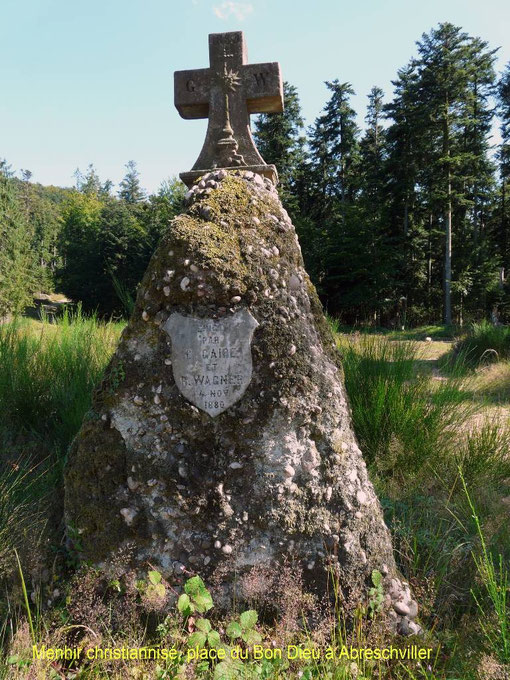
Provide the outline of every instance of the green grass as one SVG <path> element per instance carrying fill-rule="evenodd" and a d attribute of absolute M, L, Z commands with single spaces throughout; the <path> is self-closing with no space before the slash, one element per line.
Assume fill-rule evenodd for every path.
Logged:
<path fill-rule="evenodd" d="M 473 368 L 483 364 L 493 363 L 510 358 L 510 327 L 506 326 L 496 326 L 486 321 L 473 324 L 467 334 L 455 346 L 452 362 L 457 368 L 462 367 Z"/>
<path fill-rule="evenodd" d="M 68 446 L 81 425 L 84 415 L 90 406 L 92 390 L 99 380 L 117 342 L 122 324 L 101 323 L 96 317 L 86 317 L 78 310 L 74 314 L 66 313 L 54 323 L 40 323 L 21 318 L 0 327 L 0 578 L 14 569 L 13 549 L 17 548 L 23 561 L 36 565 L 38 553 L 47 539 L 46 532 L 53 533 L 56 544 L 61 533 L 60 521 L 58 517 L 63 464 Z"/>
<path fill-rule="evenodd" d="M 52 324 L 35 324 L 26 320 L 21 320 L 0 326 L 0 412 L 2 416 L 2 427 L 18 434 L 26 433 L 33 438 L 40 437 L 46 445 L 55 446 L 63 452 L 78 430 L 90 403 L 92 390 L 98 383 L 117 342 L 122 327 L 121 323 L 102 323 L 95 317 L 85 317 L 80 310 L 73 314 L 65 312 L 62 318 Z"/>
<path fill-rule="evenodd" d="M 496 559 L 489 549 L 481 525 L 480 520 L 469 492 L 464 478 L 461 472 L 461 479 L 464 491 L 470 507 L 480 543 L 480 550 L 473 555 L 474 560 L 479 578 L 480 584 L 471 591 L 477 604 L 481 629 L 489 648 L 503 665 L 510 668 L 510 581 L 508 568 L 501 552 Z M 483 601 L 483 595 L 487 596 L 491 606 L 489 608 Z"/>
<path fill-rule="evenodd" d="M 416 375 L 415 366 L 419 357 L 415 345 L 409 342 L 393 341 L 379 336 L 361 335 L 341 343 L 346 388 L 350 399 L 354 427 L 366 460 L 381 472 L 387 474 L 403 474 L 408 477 L 406 470 L 416 475 L 417 471 L 437 456 L 438 452 L 450 446 L 451 441 L 456 435 L 456 428 L 468 417 L 471 410 L 463 401 L 459 384 L 453 380 L 441 383 L 433 390 L 428 373 Z"/>

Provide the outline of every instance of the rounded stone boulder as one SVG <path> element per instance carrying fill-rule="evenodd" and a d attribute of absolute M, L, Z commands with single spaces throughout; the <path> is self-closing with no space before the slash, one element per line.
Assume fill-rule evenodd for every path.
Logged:
<path fill-rule="evenodd" d="M 193 574 L 200 574 L 205 582 L 219 581 L 227 600 L 237 579 L 254 568 L 292 563 L 302 570 L 307 589 L 321 595 L 329 591 L 331 575 L 336 574 L 346 610 L 367 601 L 374 571 L 381 572 L 385 606 L 394 627 L 403 632 L 416 631 L 417 607 L 396 569 L 390 536 L 352 429 L 339 358 L 316 293 L 306 273 L 296 233 L 272 183 L 256 174 L 218 170 L 203 177 L 187 194 L 187 210 L 173 220 L 153 256 L 138 292 L 135 310 L 93 400 L 93 406 L 71 448 L 66 471 L 66 518 L 70 536 L 77 536 L 84 557 L 105 568 L 120 550 L 126 556 L 126 568 L 143 569 L 149 562 L 177 585 Z"/>

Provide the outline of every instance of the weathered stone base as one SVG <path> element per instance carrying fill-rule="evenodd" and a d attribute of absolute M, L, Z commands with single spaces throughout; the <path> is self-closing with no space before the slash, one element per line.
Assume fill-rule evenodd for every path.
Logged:
<path fill-rule="evenodd" d="M 269 164 L 262 164 L 264 165 L 242 166 L 243 167 L 236 166 L 224 169 L 227 171 L 237 171 L 241 170 L 245 172 L 253 172 L 269 179 L 276 186 L 278 182 L 278 174 L 275 165 Z M 205 170 L 196 170 L 180 173 L 179 177 L 190 189 L 196 181 L 202 177 L 209 174 L 214 171 L 203 169 Z"/>
<path fill-rule="evenodd" d="M 276 569 L 286 559 L 303 569 L 309 589 L 320 595 L 327 593 L 332 572 L 338 580 L 346 612 L 367 601 L 374 569 L 383 575 L 384 603 L 394 628 L 403 633 L 418 633 L 417 606 L 397 572 L 389 533 L 353 432 L 337 351 L 314 289 L 304 269 L 296 233 L 271 181 L 257 173 L 219 170 L 205 176 L 187 195 L 188 210 L 172 222 L 149 266 L 138 294 L 135 310 L 88 415 L 72 447 L 66 472 L 66 514 L 68 526 L 78 533 L 85 558 L 106 566 L 111 555 L 130 543 L 135 545 L 130 567 L 145 569 L 149 561 L 177 585 L 190 574 L 199 573 L 208 584 L 219 574 L 227 599 L 235 581 L 257 564 Z M 246 309 L 257 323 L 251 346 L 253 373 L 245 394 L 231 406 L 213 417 L 185 399 L 173 377 L 171 338 L 165 328 L 173 313 L 196 319 L 226 319 Z"/>

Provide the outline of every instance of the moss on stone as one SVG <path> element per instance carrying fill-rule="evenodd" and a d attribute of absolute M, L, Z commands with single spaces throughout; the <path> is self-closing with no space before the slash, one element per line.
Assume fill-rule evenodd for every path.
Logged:
<path fill-rule="evenodd" d="M 324 545 L 334 534 L 357 535 L 370 545 L 363 563 L 358 548 L 339 548 L 346 590 L 363 588 L 383 560 L 395 574 L 387 531 L 370 485 L 365 506 L 357 500 L 358 485 L 365 482 L 363 462 L 354 442 L 333 339 L 316 292 L 305 271 L 295 232 L 275 192 L 256 182 L 232 174 L 194 198 L 186 212 L 174 219 L 155 253 L 138 292 L 134 313 L 93 403 L 97 417 L 87 421 L 73 444 L 66 476 L 66 506 L 69 524 L 81 529 L 86 556 L 102 561 L 127 542 L 134 541 L 133 565 L 150 560 L 178 585 L 183 580 L 181 566 L 209 578 L 215 572 L 229 581 L 233 573 L 242 574 L 254 539 L 264 546 L 268 560 L 277 562 L 286 551 L 308 569 L 307 575 L 320 588 L 330 569 L 324 560 Z M 171 339 L 163 326 L 171 314 L 216 319 L 228 317 L 247 307 L 259 324 L 251 343 L 253 374 L 242 399 L 214 418 L 188 403 L 176 385 L 170 363 Z M 227 552 L 213 547 L 215 543 L 232 548 Z M 290 486 L 286 470 L 295 467 Z M 125 522 L 126 508 L 133 516 Z M 357 482 L 348 481 L 352 471 Z"/>

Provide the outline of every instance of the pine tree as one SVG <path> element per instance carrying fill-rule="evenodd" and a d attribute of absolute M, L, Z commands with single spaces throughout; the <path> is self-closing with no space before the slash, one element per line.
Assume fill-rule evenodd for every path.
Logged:
<path fill-rule="evenodd" d="M 145 193 L 140 185 L 139 174 L 135 161 L 131 160 L 125 165 L 127 172 L 120 184 L 119 197 L 127 203 L 131 205 L 135 205 L 141 202 L 145 197 Z"/>
<path fill-rule="evenodd" d="M 510 61 L 504 71 L 498 84 L 498 107 L 500 116 L 502 141 L 498 152 L 500 184 L 499 224 L 497 230 L 497 241 L 506 275 L 510 270 Z"/>
<path fill-rule="evenodd" d="M 461 308 L 468 293 L 471 305 L 481 306 L 494 269 L 487 237 L 487 227 L 492 199 L 492 168 L 488 152 L 491 115 L 488 99 L 494 79 L 493 66 L 494 54 L 483 41 L 470 37 L 459 28 L 446 23 L 426 34 L 418 44 L 418 58 L 412 60 L 407 68 L 399 71 L 395 100 L 386 109 L 394 124 L 388 130 L 388 173 L 390 177 L 390 219 L 397 234 L 402 229 L 404 282 L 411 293 L 416 310 L 432 310 L 438 305 L 439 281 L 442 275 L 443 315 L 445 323 L 452 322 L 452 292 L 459 303 L 457 318 L 461 321 Z M 441 231 L 443 244 L 438 240 Z"/>
<path fill-rule="evenodd" d="M 162 182 L 156 194 L 150 196 L 144 207 L 146 209 L 138 216 L 144 225 L 147 232 L 149 245 L 151 253 L 155 250 L 160 239 L 163 234 L 169 227 L 170 221 L 184 209 L 184 198 L 186 191 L 186 187 L 178 177 L 171 177 Z"/>
<path fill-rule="evenodd" d="M 495 166 L 490 154 L 490 138 L 494 111 L 492 102 L 495 80 L 494 62 L 496 50 L 489 49 L 488 44 L 478 38 L 470 38 L 467 46 L 466 55 L 467 88 L 461 108 L 460 145 L 463 155 L 463 163 L 457 172 L 461 182 L 455 187 L 457 198 L 454 214 L 458 227 L 452 237 L 456 255 L 454 266 L 455 282 L 459 303 L 458 320 L 462 325 L 464 310 L 477 317 L 485 315 L 493 305 L 492 297 L 497 286 L 497 274 L 499 266 L 499 258 L 495 248 L 491 224 L 493 216 L 496 189 L 495 178 Z M 469 286 L 462 285 L 464 280 L 468 280 Z"/>
<path fill-rule="evenodd" d="M 374 86 L 368 96 L 368 105 L 365 120 L 367 127 L 360 144 L 360 152 L 361 166 L 360 171 L 362 178 L 362 194 L 372 203 L 372 207 L 377 211 L 381 204 L 385 180 L 384 175 L 384 162 L 386 142 L 386 131 L 382 125 L 383 113 L 383 102 L 384 92 L 378 87 Z"/>
<path fill-rule="evenodd" d="M 356 163 L 358 155 L 358 143 L 359 129 L 355 121 L 356 113 L 350 104 L 350 97 L 355 93 L 350 83 L 343 83 L 335 81 L 325 83 L 332 94 L 324 109 L 324 113 L 316 119 L 315 124 L 310 134 L 310 147 L 312 154 L 312 168 L 318 195 L 322 196 L 325 206 L 333 199 L 338 198 L 344 206 L 354 199 L 357 187 L 356 176 Z"/>
<path fill-rule="evenodd" d="M 440 181 L 436 189 L 440 196 L 442 204 L 445 242 L 443 283 L 444 301 L 443 315 L 444 323 L 448 325 L 452 323 L 451 299 L 452 263 L 452 250 L 453 186 L 455 170 L 463 160 L 454 135 L 461 113 L 460 106 L 467 89 L 467 75 L 465 66 L 467 34 L 461 32 L 459 28 L 445 22 L 430 33 L 422 35 L 422 42 L 418 43 L 419 61 L 419 76 L 422 93 L 421 105 L 428 115 L 438 148 L 428 155 L 439 172 Z"/>
<path fill-rule="evenodd" d="M 419 91 L 416 60 L 412 60 L 408 65 L 398 71 L 397 79 L 392 82 L 395 88 L 393 101 L 384 107 L 385 116 L 393 121 L 386 133 L 387 154 L 384 165 L 387 213 L 384 229 L 387 238 L 393 245 L 395 299 L 401 301 L 410 312 L 412 321 L 423 321 L 424 309 L 431 305 L 432 279 L 433 224 L 432 205 L 426 213 L 426 189 L 420 186 L 419 178 L 427 142 L 422 131 L 426 129 L 427 121 L 422 119 L 422 113 L 419 103 Z"/>
<path fill-rule="evenodd" d="M 346 272 L 345 254 L 342 248 L 342 240 L 346 234 L 346 226 L 354 220 L 356 194 L 359 188 L 359 145 L 358 140 L 359 130 L 355 120 L 356 114 L 350 103 L 350 97 L 355 93 L 350 84 L 335 81 L 325 83 L 331 94 L 322 114 L 316 120 L 310 132 L 310 161 L 307 171 L 310 180 L 309 201 L 307 215 L 311 222 L 315 233 L 313 247 L 315 281 L 324 300 L 331 310 L 337 309 L 345 291 L 342 287 Z"/>
<path fill-rule="evenodd" d="M 28 170 L 21 170 L 21 181 L 16 180 L 25 220 L 29 224 L 32 237 L 32 248 L 35 259 L 33 277 L 35 286 L 46 293 L 54 290 L 56 270 L 60 263 L 60 256 L 58 252 L 58 241 L 62 222 L 59 207 L 55 201 L 50 198 L 51 194 L 45 188 L 30 182 L 33 174 Z"/>
<path fill-rule="evenodd" d="M 97 196 L 101 193 L 102 187 L 101 181 L 97 172 L 93 164 L 90 163 L 85 174 L 82 173 L 78 167 L 74 173 L 76 189 L 84 194 Z"/>
<path fill-rule="evenodd" d="M 25 217 L 22 200 L 19 195 L 9 167 L 5 162 L 0 162 L 0 242 L 2 246 L 0 250 L 0 318 L 10 313 L 19 314 L 30 302 L 35 285 L 34 280 L 34 256 L 31 245 L 32 239 L 31 228 Z"/>
<path fill-rule="evenodd" d="M 304 168 L 305 154 L 304 122 L 301 114 L 301 110 L 297 88 L 284 81 L 284 112 L 277 114 L 262 114 L 256 119 L 254 134 L 256 144 L 266 163 L 272 163 L 277 167 L 279 175 L 279 189 L 282 201 L 293 218 L 298 215 L 300 203 L 299 198 L 299 188 Z"/>

